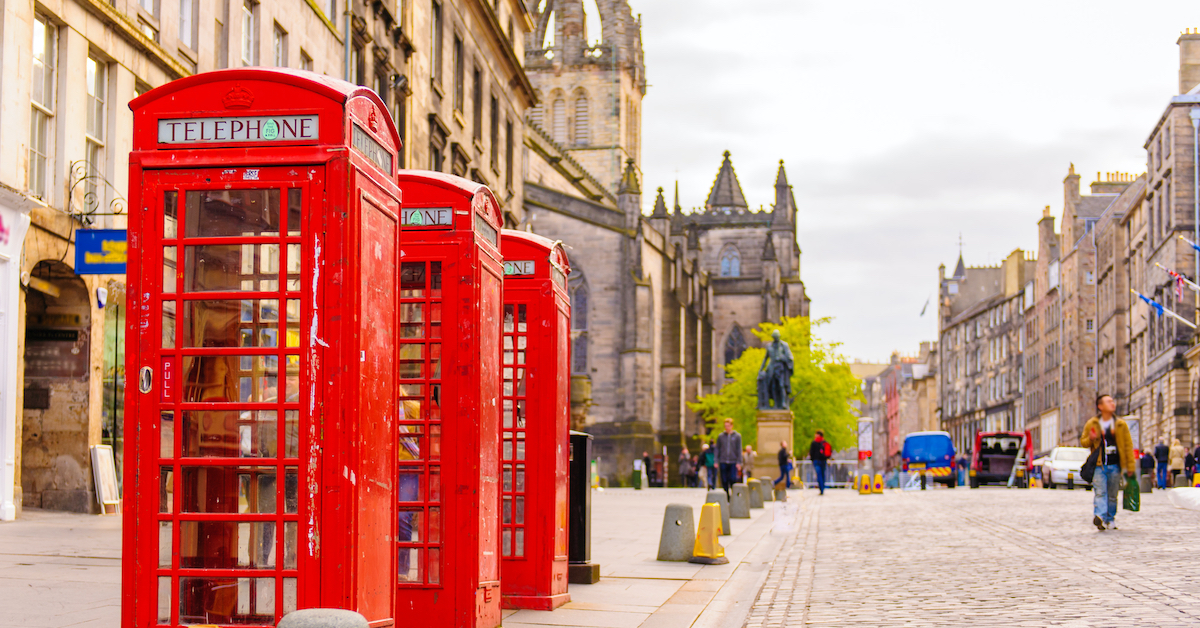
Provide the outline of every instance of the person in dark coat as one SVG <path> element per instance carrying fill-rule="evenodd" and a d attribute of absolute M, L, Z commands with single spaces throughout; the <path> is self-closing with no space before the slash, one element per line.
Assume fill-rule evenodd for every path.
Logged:
<path fill-rule="evenodd" d="M 743 446 L 740 434 L 733 429 L 733 418 L 725 418 L 724 423 L 724 430 L 717 438 L 715 442 L 714 451 L 716 462 L 719 466 L 722 488 L 727 494 L 727 498 L 731 498 L 731 489 L 733 484 L 737 482 L 742 465 Z"/>
<path fill-rule="evenodd" d="M 1157 465 L 1157 482 L 1159 490 L 1167 488 L 1167 481 L 1170 458 L 1170 449 L 1166 444 L 1164 439 L 1160 438 L 1154 450 L 1154 455 Z"/>
<path fill-rule="evenodd" d="M 791 488 L 790 474 L 792 467 L 790 460 L 791 455 L 787 448 L 787 443 L 780 441 L 781 448 L 778 453 L 778 464 L 781 475 L 779 479 L 774 482 L 777 489 L 781 483 L 786 482 L 786 487 Z"/>
<path fill-rule="evenodd" d="M 823 495 L 825 488 L 827 460 L 831 457 L 832 453 L 830 444 L 824 438 L 824 434 L 822 430 L 817 430 L 810 446 L 810 450 L 809 454 L 815 471 L 820 495 Z"/>
<path fill-rule="evenodd" d="M 711 490 L 717 487 L 717 479 L 716 465 L 713 447 L 707 444 L 703 444 L 700 456 L 700 466 L 706 470 L 706 476 L 707 488 Z"/>

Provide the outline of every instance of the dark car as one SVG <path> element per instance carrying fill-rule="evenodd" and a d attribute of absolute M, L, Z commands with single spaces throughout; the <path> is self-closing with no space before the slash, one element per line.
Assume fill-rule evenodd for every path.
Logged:
<path fill-rule="evenodd" d="M 1006 485 L 1013 474 L 1014 465 L 1020 456 L 1021 461 L 1016 470 L 1014 485 L 1025 489 L 1032 469 L 1032 440 L 1028 431 L 1022 432 L 977 432 L 969 473 L 969 483 L 971 488 L 977 488 L 981 485 L 990 484 Z"/>

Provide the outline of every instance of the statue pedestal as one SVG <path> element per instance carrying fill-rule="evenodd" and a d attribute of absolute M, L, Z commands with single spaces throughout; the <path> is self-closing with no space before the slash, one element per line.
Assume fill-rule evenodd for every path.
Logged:
<path fill-rule="evenodd" d="M 796 452 L 792 451 L 793 445 L 793 425 L 794 415 L 790 409 L 759 409 L 756 416 L 757 420 L 757 437 L 755 470 L 758 475 L 769 475 L 773 478 L 777 478 L 779 473 L 778 462 L 778 453 L 781 442 L 787 443 L 789 451 L 796 458 Z"/>

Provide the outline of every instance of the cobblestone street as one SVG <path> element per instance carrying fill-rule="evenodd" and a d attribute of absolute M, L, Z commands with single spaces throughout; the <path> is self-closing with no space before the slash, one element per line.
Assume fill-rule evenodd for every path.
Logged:
<path fill-rule="evenodd" d="M 821 498 L 806 490 L 803 514 L 795 541 L 785 545 L 786 560 L 777 560 L 749 616 L 746 627 L 801 626 L 1056 626 L 1086 628 L 1145 626 L 1162 628 L 1200 625 L 1200 570 L 1194 560 L 1200 541 L 1200 513 L 1173 508 L 1164 491 L 1142 496 L 1142 512 L 1117 514 L 1118 530 L 1099 532 L 1091 524 L 1091 491 L 978 489 L 960 489 L 864 496 L 834 489 Z"/>

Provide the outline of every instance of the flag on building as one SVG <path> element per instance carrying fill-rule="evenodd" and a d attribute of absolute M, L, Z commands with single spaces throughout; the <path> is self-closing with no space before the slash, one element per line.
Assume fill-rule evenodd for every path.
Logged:
<path fill-rule="evenodd" d="M 1169 316 L 1194 329 L 1196 328 L 1196 325 L 1152 299 L 1136 291 L 1131 289 L 1131 292 L 1139 297 L 1143 301 L 1155 310 L 1159 318 L 1165 315 Z"/>

